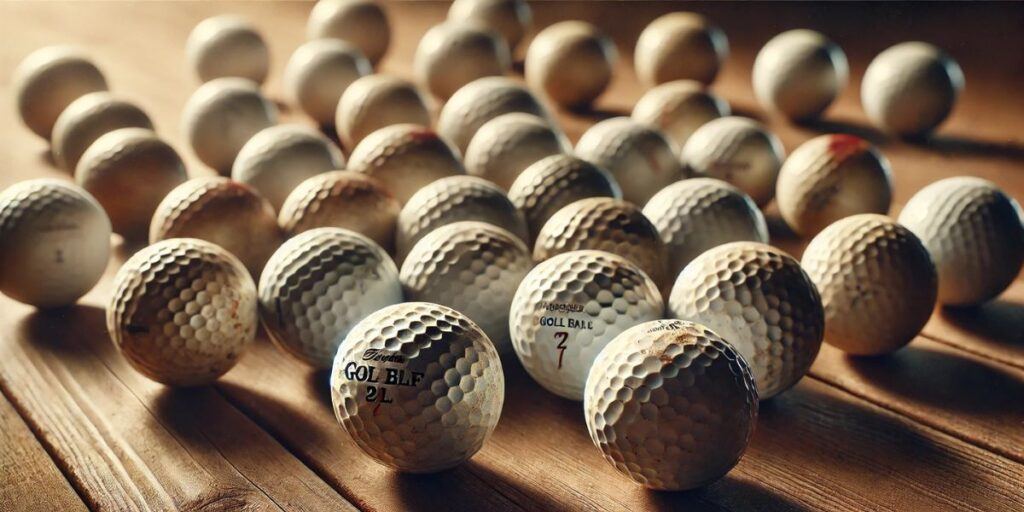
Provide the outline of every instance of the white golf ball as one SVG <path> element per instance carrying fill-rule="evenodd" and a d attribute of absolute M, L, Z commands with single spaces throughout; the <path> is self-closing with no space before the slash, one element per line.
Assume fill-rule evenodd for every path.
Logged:
<path fill-rule="evenodd" d="M 694 259 L 709 249 L 731 242 L 744 241 L 768 243 L 769 233 L 765 217 L 750 197 L 735 187 L 723 181 L 711 178 L 694 178 L 673 183 L 661 190 L 644 206 L 643 213 L 656 227 L 667 249 L 669 264 L 669 276 L 674 278 Z"/>
<path fill-rule="evenodd" d="M 982 303 L 995 297 L 1010 286 L 1020 271 L 1024 257 L 1024 229 L 1020 204 L 989 181 L 973 177 L 954 177 L 935 182 L 916 193 L 904 207 L 898 221 L 917 235 L 928 250 L 937 268 L 939 279 L 938 302 L 951 305 L 970 305 Z"/>
<path fill-rule="evenodd" d="M 944 52 L 931 44 L 920 42 L 907 42 L 893 46 L 876 56 L 865 72 L 861 85 L 861 99 L 865 112 L 876 126 L 899 135 L 909 136 L 926 134 L 941 124 L 950 113 L 964 85 L 964 75 L 957 62 Z"/>
<path fill-rule="evenodd" d="M 572 148 L 566 137 L 559 131 L 557 131 L 546 121 L 533 115 L 518 112 L 501 115 L 487 122 L 474 135 L 466 151 L 465 164 L 468 173 L 488 180 L 507 190 L 521 173 L 532 164 L 548 156 L 571 152 Z"/>
<path fill-rule="evenodd" d="M 258 325 L 256 286 L 239 260 L 217 245 L 197 239 L 180 238 L 162 241 L 141 250 L 124 263 L 116 275 L 106 312 L 107 327 L 114 344 L 133 367 L 148 378 L 169 386 L 198 386 L 211 383 L 233 367 L 254 339 Z"/>
<path fill-rule="evenodd" d="M 290 101 L 322 126 L 333 125 L 338 103 L 343 93 L 350 84 L 361 77 L 369 75 L 374 71 L 371 64 L 356 47 L 346 42 L 334 39 L 318 39 L 303 43 L 291 56 L 285 68 L 283 79 L 285 91 Z"/>
<path fill-rule="evenodd" d="M 342 143 L 347 149 L 352 150 L 368 135 L 380 129 L 396 124 L 413 124 L 425 127 L 431 126 L 431 118 L 424 98 L 414 84 L 403 79 L 386 75 L 369 75 L 356 80 L 345 89 L 337 106 L 335 125 Z"/>
<path fill-rule="evenodd" d="M 691 80 L 677 80 L 658 85 L 648 90 L 635 105 L 631 115 L 634 120 L 647 124 L 659 130 L 680 149 L 696 129 L 710 121 L 731 114 L 728 102 L 709 91 L 702 83 Z"/>
<path fill-rule="evenodd" d="M 322 133 L 302 125 L 287 124 L 266 128 L 253 136 L 240 150 L 232 167 L 232 179 L 249 185 L 259 191 L 278 212 L 292 190 L 305 179 L 327 171 L 343 168 L 345 161 L 340 149 Z"/>
<path fill-rule="evenodd" d="M 589 23 L 581 21 L 562 21 L 545 28 L 532 40 L 528 49 L 524 66 L 526 80 L 532 89 L 540 91 L 553 102 L 567 108 L 580 108 L 590 105 L 607 89 L 612 80 L 618 55 L 614 42 L 598 28 Z"/>
<path fill-rule="evenodd" d="M 446 19 L 453 21 L 473 23 L 487 28 L 501 35 L 511 50 L 515 49 L 518 44 L 529 30 L 532 23 L 532 12 L 526 0 L 455 0 L 449 9 Z"/>
<path fill-rule="evenodd" d="M 752 76 L 754 91 L 759 102 L 768 109 L 778 112 L 791 119 L 804 120 L 818 117 L 838 96 L 846 86 L 848 77 L 848 66 L 845 54 L 839 46 L 820 33 L 805 29 L 798 29 L 784 32 L 772 38 L 758 53 L 754 64 Z"/>
<path fill-rule="evenodd" d="M 257 29 L 245 19 L 234 15 L 222 15 L 204 19 L 191 31 L 186 43 L 186 53 L 189 64 L 200 81 L 204 82 L 223 77 L 236 77 L 248 79 L 261 85 L 267 77 L 270 65 L 270 54 L 266 43 Z"/>
<path fill-rule="evenodd" d="M 367 317 L 350 332 L 339 349 L 331 375 L 331 395 L 336 416 L 344 429 L 364 452 L 378 462 L 402 472 L 427 473 L 451 468 L 469 459 L 480 449 L 497 424 L 504 401 L 504 376 L 499 355 L 486 335 L 466 316 L 445 306 L 420 302 L 410 302 L 387 307 Z"/>
<path fill-rule="evenodd" d="M 826 342 L 852 355 L 879 355 L 895 351 L 910 342 L 920 331 L 931 315 L 936 302 L 937 290 L 936 270 L 926 248 L 911 231 L 887 217 L 875 214 L 859 214 L 837 221 L 818 234 L 805 249 L 801 263 L 820 293 L 825 310 Z"/>
<path fill-rule="evenodd" d="M 728 41 L 724 32 L 700 15 L 687 12 L 674 12 L 663 15 L 651 22 L 640 34 L 635 49 L 634 64 L 638 78 L 648 87 L 675 80 L 688 79 L 709 84 L 715 79 L 729 53 Z"/>
<path fill-rule="evenodd" d="M 256 133 L 275 124 L 278 116 L 277 108 L 262 95 L 254 82 L 239 78 L 221 78 L 205 83 L 194 92 L 185 105 L 181 121 L 185 136 L 197 157 L 204 163 L 222 175 L 229 175 L 234 161 L 242 146 Z"/>
<path fill-rule="evenodd" d="M 66 46 L 47 46 L 34 51 L 23 59 L 10 77 L 12 89 L 15 95 L 18 112 L 24 124 L 37 135 L 45 139 L 50 139 L 53 126 L 61 112 L 75 100 L 82 96 L 93 92 L 106 91 L 108 87 L 105 77 L 89 57 L 77 48 Z"/>
<path fill-rule="evenodd" d="M 439 179 L 452 176 L 463 175 L 465 171 L 458 152 L 451 144 L 429 128 L 413 124 L 398 124 L 379 129 L 364 138 L 351 153 L 347 169 L 375 178 L 394 194 L 400 204 L 404 204 L 418 191 Z"/>
<path fill-rule="evenodd" d="M 72 184 L 53 179 L 35 179 L 16 183 L 0 193 L 0 291 L 15 300 L 41 308 L 51 308 L 71 305 L 90 290 L 99 280 L 107 266 L 110 249 L 111 224 L 106 214 L 96 200 L 84 190 Z"/>
<path fill-rule="evenodd" d="M 391 32 L 387 16 L 382 7 L 372 0 L 319 0 L 311 12 L 307 23 L 306 34 L 308 39 L 329 38 L 340 39 L 356 45 L 375 67 L 389 49 Z"/>
<path fill-rule="evenodd" d="M 258 289 L 261 319 L 272 341 L 285 352 L 317 368 L 330 368 L 343 339 L 359 321 L 380 309 L 403 301 L 402 290 L 395 264 L 382 248 L 366 237 L 350 230 L 335 228 L 316 228 L 291 238 L 274 253 L 261 276 Z"/>
<path fill-rule="evenodd" d="M 485 77 L 470 83 L 458 90 L 445 104 L 440 113 L 437 124 L 438 133 L 457 147 L 461 153 L 465 153 L 475 133 L 487 122 L 503 114 L 514 112 L 521 112 L 534 115 L 551 122 L 551 118 L 543 105 L 522 85 L 507 77 Z"/>
<path fill-rule="evenodd" d="M 106 92 L 95 92 L 83 96 L 73 102 L 61 113 L 53 127 L 51 149 L 54 160 L 58 166 L 69 172 L 74 172 L 79 160 L 92 143 L 105 134 L 121 128 L 135 127 L 153 130 L 153 125 L 148 115 L 133 103 Z"/>
<path fill-rule="evenodd" d="M 722 477 L 740 460 L 752 436 L 758 413 L 758 397 L 749 366 L 729 342 L 701 325 L 677 320 L 658 320 L 637 325 L 618 336 L 603 350 L 591 369 L 584 400 L 585 418 L 593 442 L 618 471 L 643 486 L 658 490 L 687 490 L 704 486 Z"/>
<path fill-rule="evenodd" d="M 871 143 L 858 137 L 844 134 L 826 134 L 814 138 L 802 144 L 786 159 L 779 173 L 776 189 L 776 199 L 781 215 L 794 232 L 804 236 L 813 236 L 835 221 L 848 216 L 860 213 L 886 214 L 889 210 L 892 196 L 891 169 L 888 161 Z"/>
<path fill-rule="evenodd" d="M 758 206 L 762 207 L 769 203 L 775 194 L 776 180 L 785 156 L 785 150 L 780 140 L 759 123 L 747 118 L 729 116 L 710 121 L 696 130 L 687 141 L 681 152 L 682 161 L 696 174 L 724 180 L 732 184 L 750 196 Z"/>
<path fill-rule="evenodd" d="M 446 100 L 461 87 L 477 79 L 489 76 L 500 76 L 505 74 L 511 69 L 511 57 L 508 45 L 500 35 L 481 26 L 469 23 L 446 22 L 433 26 L 420 40 L 413 60 L 414 72 L 420 85 L 442 100 Z"/>
<path fill-rule="evenodd" d="M 617 117 L 599 122 L 586 131 L 576 144 L 576 155 L 610 172 L 622 188 L 623 198 L 638 205 L 643 205 L 659 190 L 674 182 L 688 177 L 685 167 L 680 162 L 671 144 L 662 133 L 651 127 L 627 117 Z"/>
<path fill-rule="evenodd" d="M 583 400 L 587 376 L 593 362 L 604 347 L 625 330 L 636 325 L 662 317 L 664 305 L 656 284 L 636 265 L 618 256 L 606 252 L 589 250 L 565 253 L 540 263 L 529 272 L 516 292 L 510 311 L 509 324 L 514 350 L 524 367 L 534 380 L 553 393 L 572 400 Z"/>

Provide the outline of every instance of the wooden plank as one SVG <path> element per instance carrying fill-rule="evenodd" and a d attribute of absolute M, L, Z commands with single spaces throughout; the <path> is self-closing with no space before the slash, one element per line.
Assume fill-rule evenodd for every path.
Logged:
<path fill-rule="evenodd" d="M 1018 369 L 1024 369 L 1024 282 L 1019 277 L 1007 291 L 994 300 L 982 305 L 970 308 L 938 308 L 925 327 L 923 335 L 929 338 L 971 353 L 988 358 Z"/>

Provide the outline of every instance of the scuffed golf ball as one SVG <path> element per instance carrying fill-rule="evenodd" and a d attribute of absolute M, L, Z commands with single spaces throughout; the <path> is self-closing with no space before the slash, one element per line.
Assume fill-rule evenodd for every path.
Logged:
<path fill-rule="evenodd" d="M 222 175 L 229 175 L 236 156 L 246 142 L 258 132 L 275 124 L 278 116 L 277 108 L 262 95 L 254 82 L 239 78 L 221 78 L 205 83 L 194 92 L 185 105 L 181 121 L 185 136 L 198 159 Z"/>
<path fill-rule="evenodd" d="M 444 22 L 431 28 L 420 40 L 413 62 L 415 74 L 420 85 L 442 100 L 448 99 L 461 87 L 477 79 L 489 76 L 500 76 L 505 74 L 511 69 L 511 55 L 507 44 L 499 34 L 478 25 L 453 22 Z"/>
<path fill-rule="evenodd" d="M 618 55 L 614 42 L 594 25 L 581 21 L 562 21 L 545 28 L 532 40 L 528 49 L 524 66 L 526 80 L 532 89 L 540 91 L 553 102 L 567 108 L 578 108 L 590 105 L 607 89 L 613 78 L 614 68 Z"/>
<path fill-rule="evenodd" d="M 430 473 L 457 466 L 474 455 L 489 437 L 499 419 L 504 399 L 504 375 L 498 353 L 484 332 L 465 315 L 445 306 L 421 302 L 410 302 L 387 307 L 367 317 L 352 330 L 339 348 L 331 376 L 331 394 L 334 411 L 343 428 L 366 454 L 383 465 L 408 473 Z"/>
<path fill-rule="evenodd" d="M 798 29 L 784 32 L 772 38 L 758 53 L 754 64 L 752 78 L 755 95 L 762 106 L 795 120 L 815 119 L 834 101 L 846 86 L 848 77 L 848 66 L 845 54 L 839 46 L 820 33 L 805 29 Z"/>
<path fill-rule="evenodd" d="M 526 0 L 454 0 L 446 16 L 449 21 L 466 22 L 480 25 L 501 35 L 510 49 L 514 50 L 531 26 L 532 22 L 532 12 Z"/>
<path fill-rule="evenodd" d="M 340 140 L 347 149 L 352 150 L 366 137 L 377 130 L 393 125 L 404 124 L 412 124 L 427 127 L 431 125 L 431 118 L 424 98 L 414 84 L 404 79 L 386 75 L 369 75 L 358 79 L 349 85 L 342 95 L 337 106 L 335 124 Z"/>
<path fill-rule="evenodd" d="M 347 170 L 361 173 L 379 180 L 386 188 L 392 192 L 400 203 L 404 204 L 418 191 L 439 179 L 465 173 L 458 151 L 431 129 L 416 124 L 399 124 L 382 128 L 370 134 L 357 145 L 350 155 Z"/>
<path fill-rule="evenodd" d="M 270 60 L 269 48 L 257 29 L 245 19 L 234 15 L 222 15 L 204 19 L 191 31 L 186 43 L 186 53 L 189 64 L 200 81 L 204 82 L 223 77 L 236 77 L 248 79 L 258 84 L 262 84 L 268 75 Z"/>
<path fill-rule="evenodd" d="M 533 115 L 522 113 L 508 113 L 495 118 L 484 124 L 473 137 L 466 151 L 465 159 L 466 171 L 471 174 L 491 181 L 507 191 L 519 174 L 532 164 L 548 156 L 569 152 L 573 149 L 562 133 L 552 128 L 549 123 Z"/>
<path fill-rule="evenodd" d="M 711 120 L 730 115 L 731 111 L 727 102 L 708 90 L 699 82 L 688 80 L 678 80 L 658 85 L 648 90 L 635 105 L 631 115 L 634 120 L 647 124 L 659 130 L 680 149 L 694 131 Z"/>
<path fill-rule="evenodd" d="M 646 27 L 639 36 L 635 49 L 634 64 L 638 78 L 648 87 L 675 80 L 690 79 L 709 85 L 715 79 L 729 53 L 728 41 L 724 32 L 700 15 L 687 12 L 672 12 L 657 18 Z"/>
<path fill-rule="evenodd" d="M 319 39 L 303 43 L 291 56 L 284 70 L 284 88 L 289 99 L 293 103 L 322 126 L 333 125 L 338 103 L 343 93 L 351 83 L 361 77 L 372 74 L 373 69 L 369 62 L 356 47 L 343 41 L 332 39 Z"/>
<path fill-rule="evenodd" d="M 61 113 L 53 127 L 51 149 L 54 160 L 58 166 L 69 172 L 74 172 L 79 160 L 92 143 L 105 134 L 121 128 L 135 127 L 153 130 L 153 125 L 148 115 L 133 103 L 106 92 L 94 92 L 81 97 L 73 102 Z"/>
<path fill-rule="evenodd" d="M 904 207 L 898 221 L 917 235 L 928 250 L 937 269 L 939 280 L 938 302 L 950 305 L 970 305 L 982 303 L 995 297 L 1011 285 L 1018 274 L 1024 261 L 1024 229 L 1020 205 L 990 181 L 974 177 L 956 177 L 938 181 L 920 190 Z"/>
<path fill-rule="evenodd" d="M 507 77 L 486 77 L 470 83 L 458 90 L 445 104 L 440 113 L 437 124 L 438 133 L 457 147 L 461 153 L 465 153 L 475 133 L 487 122 L 503 114 L 521 112 L 534 115 L 550 122 L 550 116 L 544 107 L 527 88 Z"/>
<path fill-rule="evenodd" d="M 584 400 L 585 418 L 593 442 L 617 470 L 643 486 L 658 490 L 687 490 L 704 486 L 720 478 L 736 465 L 750 441 L 758 414 L 758 397 L 749 366 L 729 342 L 701 325 L 677 320 L 658 320 L 638 325 L 621 334 L 603 350 L 591 369 Z"/>
<path fill-rule="evenodd" d="M 306 34 L 308 39 L 329 38 L 340 39 L 356 45 L 375 67 L 389 49 L 391 32 L 387 16 L 382 7 L 372 0 L 319 0 L 311 12 L 307 23 Z"/>
<path fill-rule="evenodd" d="M 32 131 L 44 139 L 50 139 L 53 126 L 61 112 L 76 99 L 86 94 L 108 90 L 108 85 L 103 74 L 86 54 L 77 48 L 68 46 L 49 46 L 35 50 L 23 59 L 10 77 L 18 112 L 24 124 Z"/>
<path fill-rule="evenodd" d="M 681 152 L 682 161 L 696 174 L 720 179 L 729 182 L 750 196 L 758 206 L 762 207 L 769 203 L 775 194 L 776 180 L 785 155 L 784 147 L 779 139 L 756 121 L 742 117 L 730 116 L 710 121 L 696 130 L 687 141 Z"/>

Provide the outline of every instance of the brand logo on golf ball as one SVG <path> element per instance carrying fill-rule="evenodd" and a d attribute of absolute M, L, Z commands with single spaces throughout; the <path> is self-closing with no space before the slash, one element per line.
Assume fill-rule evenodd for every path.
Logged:
<path fill-rule="evenodd" d="M 406 365 L 406 358 L 400 354 L 378 349 L 368 349 L 363 352 L 361 360 L 370 362 L 365 364 L 355 361 L 350 361 L 345 364 L 343 374 L 345 378 L 351 381 L 366 383 L 365 390 L 365 401 L 370 402 L 377 402 L 381 404 L 388 404 L 393 402 L 393 392 L 389 392 L 390 387 L 416 387 L 423 381 L 424 373 L 413 371 L 403 367 L 383 366 L 375 363 Z"/>

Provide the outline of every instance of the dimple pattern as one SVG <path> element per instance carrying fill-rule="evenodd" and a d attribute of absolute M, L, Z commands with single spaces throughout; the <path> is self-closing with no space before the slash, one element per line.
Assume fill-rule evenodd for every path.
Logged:
<path fill-rule="evenodd" d="M 132 127 L 153 130 L 153 124 L 148 115 L 137 106 L 130 102 L 106 92 L 95 92 L 82 97 L 71 103 L 56 120 L 53 128 L 51 148 L 54 160 L 63 169 L 73 173 L 81 157 L 92 144 L 103 135 L 118 129 Z"/>
<path fill-rule="evenodd" d="M 654 126 L 661 131 L 680 148 L 697 128 L 710 121 L 730 114 L 731 110 L 727 102 L 709 91 L 699 82 L 691 80 L 678 80 L 658 85 L 648 90 L 635 105 L 631 115 L 634 120 Z"/>
<path fill-rule="evenodd" d="M 568 152 L 571 148 L 562 134 L 558 133 L 544 121 L 530 114 L 510 113 L 496 118 L 483 125 L 473 137 L 466 152 L 465 163 L 468 173 L 494 182 L 504 190 L 508 190 L 519 175 L 532 164 L 548 156 Z"/>
<path fill-rule="evenodd" d="M 336 416 L 344 429 L 363 451 L 380 463 L 404 472 L 427 473 L 451 468 L 468 459 L 480 449 L 493 430 L 500 416 L 504 397 L 504 376 L 498 353 L 482 331 L 463 314 L 444 306 L 420 302 L 409 302 L 382 309 L 358 324 L 344 341 L 335 360 L 331 380 L 331 395 Z"/>
<path fill-rule="evenodd" d="M 723 476 L 740 460 L 753 434 L 758 412 L 758 394 L 748 366 L 732 345 L 702 325 L 676 320 L 658 320 L 635 326 L 617 337 L 598 357 L 588 379 L 584 406 L 587 425 L 593 442 L 616 469 L 643 486 L 659 490 L 685 490 L 704 486 Z"/>
<path fill-rule="evenodd" d="M 287 353 L 317 368 L 329 368 L 343 339 L 356 324 L 370 314 L 382 308 L 402 301 L 402 292 L 397 269 L 390 257 L 368 238 L 355 232 L 338 228 L 318 228 L 303 233 L 285 242 L 268 262 L 259 282 L 259 302 L 262 321 L 275 344 Z"/>
<path fill-rule="evenodd" d="M 583 399 L 584 387 L 591 364 L 605 346 L 620 333 L 637 324 L 662 318 L 664 303 L 655 283 L 634 264 L 618 256 L 606 252 L 589 250 L 566 253 L 540 263 L 527 275 L 517 290 L 510 310 L 509 325 L 514 350 L 528 373 L 546 389 L 563 397 L 578 401 Z"/>
<path fill-rule="evenodd" d="M 354 149 L 366 137 L 379 129 L 396 124 L 411 124 L 424 127 L 431 125 L 431 118 L 424 99 L 413 83 L 388 75 L 373 74 L 360 78 L 348 86 L 339 101 L 336 114 L 336 124 L 340 137 L 347 149 Z"/>
<path fill-rule="evenodd" d="M 473 81 L 456 91 L 441 110 L 437 124 L 437 132 L 464 153 L 477 130 L 490 120 L 507 113 L 520 112 L 531 114 L 546 120 L 551 120 L 546 110 L 528 89 L 507 77 L 487 77 Z"/>
<path fill-rule="evenodd" d="M 777 137 L 755 121 L 745 118 L 730 116 L 710 121 L 695 131 L 688 140 L 681 153 L 683 161 L 695 174 L 721 179 L 732 184 L 752 197 L 758 206 L 765 206 L 774 196 L 777 176 L 785 156 L 783 146 Z"/>
<path fill-rule="evenodd" d="M 211 243 L 196 239 L 172 239 L 159 242 L 138 252 L 124 264 L 115 277 L 114 288 L 107 309 L 107 326 L 113 342 L 134 368 L 151 379 L 172 386 L 194 386 L 208 384 L 232 368 L 255 337 L 258 321 L 255 285 L 241 263 L 226 251 Z"/>
<path fill-rule="evenodd" d="M 401 124 L 383 128 L 372 133 L 356 146 L 350 157 L 347 169 L 374 177 L 393 193 L 400 203 L 404 204 L 420 189 L 441 178 L 464 174 L 465 170 L 455 149 L 433 131 L 422 126 L 410 124 Z"/>

